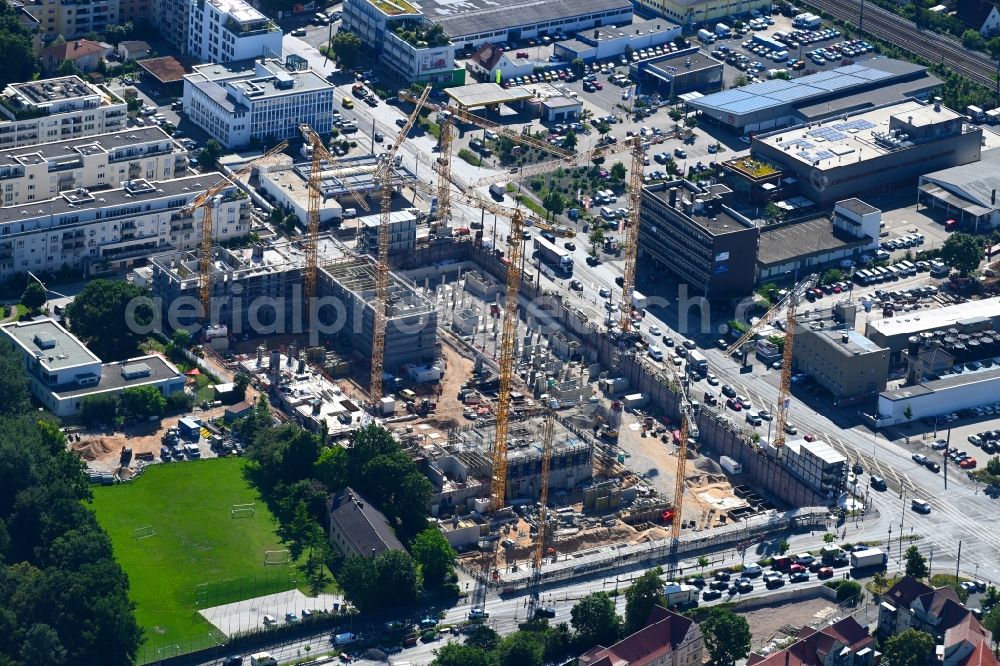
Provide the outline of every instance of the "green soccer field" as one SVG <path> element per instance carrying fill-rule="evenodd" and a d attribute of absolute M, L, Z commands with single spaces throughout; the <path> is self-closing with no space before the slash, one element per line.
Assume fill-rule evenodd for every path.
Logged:
<path fill-rule="evenodd" d="M 152 465 L 135 483 L 93 488 L 95 515 L 112 540 L 116 558 L 128 575 L 138 623 L 145 631 L 146 644 L 140 652 L 140 662 L 151 661 L 164 646 L 178 645 L 177 652 L 188 652 L 210 638 L 213 628 L 198 614 L 196 609 L 234 602 L 295 587 L 295 572 L 289 565 L 263 566 L 264 552 L 284 549 L 276 535 L 277 522 L 258 494 L 241 475 L 245 461 L 236 457 L 200 461 Z M 256 503 L 253 517 L 232 517 L 232 505 Z"/>

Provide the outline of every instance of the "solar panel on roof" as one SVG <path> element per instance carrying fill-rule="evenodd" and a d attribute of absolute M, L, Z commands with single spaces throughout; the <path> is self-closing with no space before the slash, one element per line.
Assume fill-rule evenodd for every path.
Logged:
<path fill-rule="evenodd" d="M 829 159 L 835 157 L 835 154 L 826 150 L 824 150 L 819 152 L 815 155 L 816 159 L 822 160 L 825 159 Z"/>
<path fill-rule="evenodd" d="M 852 74 L 867 81 L 877 81 L 894 76 L 889 72 L 867 68 L 862 68 L 862 71 Z"/>
<path fill-rule="evenodd" d="M 806 86 L 796 85 L 796 86 L 773 92 L 767 96 L 778 102 L 793 102 L 807 98 L 820 92 L 817 89 Z"/>
<path fill-rule="evenodd" d="M 767 108 L 773 105 L 773 101 L 766 98 L 758 97 L 748 97 L 748 98 L 726 106 L 732 113 L 746 113 L 762 109 Z"/>

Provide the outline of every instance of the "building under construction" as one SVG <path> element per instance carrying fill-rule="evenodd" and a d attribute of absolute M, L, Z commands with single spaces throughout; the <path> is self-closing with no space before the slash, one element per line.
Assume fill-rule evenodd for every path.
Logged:
<path fill-rule="evenodd" d="M 470 510 L 483 510 L 475 504 L 486 501 L 485 496 L 492 470 L 491 454 L 496 430 L 490 421 L 489 425 L 452 429 L 446 444 L 422 448 L 428 458 L 429 475 L 435 487 L 432 511 L 439 514 L 464 513 Z M 530 503 L 537 500 L 540 488 L 543 447 L 543 418 L 530 417 L 511 421 L 507 441 L 508 450 L 507 497 L 511 504 Z M 593 443 L 557 419 L 555 424 L 549 480 L 550 492 L 567 491 L 590 480 L 593 472 Z"/>
<path fill-rule="evenodd" d="M 328 235 L 322 235 L 318 242 L 317 299 L 322 306 L 316 315 L 323 327 L 311 326 L 305 319 L 309 311 L 304 299 L 305 248 L 302 241 L 288 240 L 241 249 L 214 248 L 211 269 L 211 321 L 226 327 L 236 336 L 315 332 L 310 328 L 322 328 L 322 335 L 347 337 L 357 355 L 370 359 L 372 350 L 376 270 L 370 260 L 356 256 Z M 391 373 L 404 364 L 433 361 L 437 353 L 437 314 L 433 305 L 414 285 L 395 273 L 390 273 L 384 368 Z M 197 252 L 175 252 L 151 256 L 149 284 L 153 297 L 162 301 L 164 321 L 173 325 L 169 310 L 183 297 L 192 305 L 185 311 L 192 314 L 198 300 L 199 264 Z"/>

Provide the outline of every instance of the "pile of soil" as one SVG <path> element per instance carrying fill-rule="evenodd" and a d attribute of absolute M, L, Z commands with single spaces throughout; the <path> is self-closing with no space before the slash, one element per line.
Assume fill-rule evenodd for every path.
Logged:
<path fill-rule="evenodd" d="M 116 449 L 102 438 L 93 438 L 71 444 L 71 450 L 85 461 L 94 461 L 102 458 L 112 451 Z M 121 450 L 119 446 L 117 450 Z"/>

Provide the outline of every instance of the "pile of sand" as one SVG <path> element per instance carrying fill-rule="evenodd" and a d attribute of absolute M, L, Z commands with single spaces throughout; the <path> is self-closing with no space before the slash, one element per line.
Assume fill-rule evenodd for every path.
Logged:
<path fill-rule="evenodd" d="M 96 438 L 73 443 L 70 449 L 84 460 L 89 461 L 97 460 L 109 453 L 114 449 L 102 438 Z"/>

